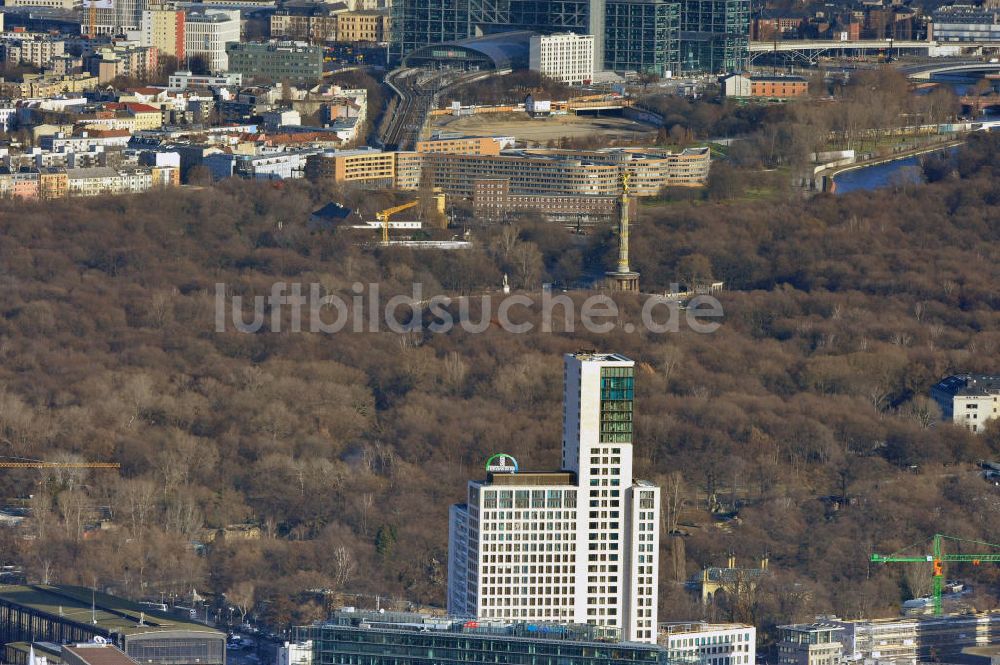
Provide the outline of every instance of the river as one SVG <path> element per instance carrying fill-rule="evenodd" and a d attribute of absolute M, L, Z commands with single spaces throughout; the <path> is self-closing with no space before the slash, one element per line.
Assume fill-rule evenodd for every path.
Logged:
<path fill-rule="evenodd" d="M 902 179 L 915 183 L 923 181 L 922 173 L 920 169 L 920 157 L 914 156 L 882 164 L 860 168 L 845 172 L 835 177 L 835 194 L 843 194 L 859 190 L 871 190 L 885 187 Z"/>
<path fill-rule="evenodd" d="M 845 172 L 835 177 L 835 194 L 843 194 L 859 190 L 872 190 L 884 187 L 902 180 L 917 183 L 924 182 L 920 167 L 921 156 L 914 156 L 882 164 L 857 169 Z M 950 85 L 958 95 L 964 94 L 965 90 L 975 83 L 976 79 L 965 76 L 945 75 L 932 79 Z M 979 118 L 986 121 L 1000 119 L 1000 115 L 994 111 L 989 111 Z M 955 153 L 953 147 L 950 152 Z"/>

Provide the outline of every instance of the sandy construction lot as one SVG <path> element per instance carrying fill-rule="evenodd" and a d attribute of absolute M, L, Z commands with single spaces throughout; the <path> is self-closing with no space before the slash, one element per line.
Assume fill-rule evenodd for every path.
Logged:
<path fill-rule="evenodd" d="M 434 118 L 430 124 L 431 130 L 442 130 L 469 134 L 515 136 L 517 140 L 535 143 L 543 143 L 563 137 L 578 138 L 601 134 L 609 139 L 624 140 L 638 144 L 645 143 L 655 137 L 655 126 L 619 117 L 611 117 L 564 115 L 541 119 L 532 119 L 521 113 L 500 113 L 458 117 L 442 116 Z"/>

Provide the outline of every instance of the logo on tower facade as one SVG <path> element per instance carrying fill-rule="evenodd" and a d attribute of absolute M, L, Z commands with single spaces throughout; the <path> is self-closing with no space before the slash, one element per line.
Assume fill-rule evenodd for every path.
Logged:
<path fill-rule="evenodd" d="M 487 473 L 517 473 L 519 467 L 517 461 L 513 456 L 503 453 L 499 453 L 491 456 L 486 462 L 485 468 Z"/>

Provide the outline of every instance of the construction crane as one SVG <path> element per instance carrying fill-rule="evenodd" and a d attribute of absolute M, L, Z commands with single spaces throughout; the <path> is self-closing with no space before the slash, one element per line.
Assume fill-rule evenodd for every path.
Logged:
<path fill-rule="evenodd" d="M 21 458 L 0 457 L 0 468 L 31 468 L 44 469 L 48 468 L 71 469 L 89 468 L 100 469 L 120 469 L 122 464 L 111 462 L 48 462 L 40 460 Z"/>
<path fill-rule="evenodd" d="M 933 610 L 935 615 L 943 614 L 942 601 L 942 591 L 944 576 L 943 563 L 948 562 L 971 562 L 975 567 L 984 562 L 1000 562 L 1000 545 L 974 540 L 965 539 L 939 534 L 935 534 L 932 539 L 931 554 L 903 554 L 918 545 L 912 545 L 896 553 L 888 555 L 872 554 L 871 561 L 877 563 L 931 563 L 933 567 Z M 944 553 L 942 545 L 944 540 L 959 543 L 969 543 L 996 549 L 994 552 L 974 554 L 966 553 Z"/>
<path fill-rule="evenodd" d="M 96 0 L 91 0 L 89 4 L 88 13 L 88 37 L 90 40 L 94 40 L 96 36 L 96 16 L 97 4 Z"/>
<path fill-rule="evenodd" d="M 419 204 L 419 200 L 415 200 L 410 202 L 383 210 L 376 213 L 376 219 L 381 223 L 382 229 L 382 239 L 383 243 L 388 243 L 389 239 L 389 220 L 392 215 L 414 207 Z"/>

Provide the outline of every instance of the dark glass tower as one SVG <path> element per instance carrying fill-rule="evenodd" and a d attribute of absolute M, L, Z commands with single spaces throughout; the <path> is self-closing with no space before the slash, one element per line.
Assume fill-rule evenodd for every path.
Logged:
<path fill-rule="evenodd" d="M 749 66 L 749 31 L 750 9 L 749 0 L 682 0 L 681 21 L 681 70 L 687 72 L 699 72 L 720 73 L 745 71 Z"/>
<path fill-rule="evenodd" d="M 613 71 L 633 71 L 656 74 L 662 76 L 670 72 L 677 73 L 680 67 L 679 31 L 680 21 L 680 4 L 664 0 L 606 0 L 604 43 L 604 68 Z"/>

